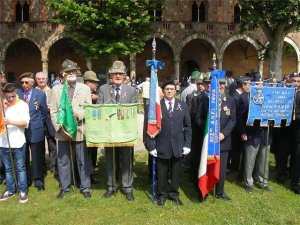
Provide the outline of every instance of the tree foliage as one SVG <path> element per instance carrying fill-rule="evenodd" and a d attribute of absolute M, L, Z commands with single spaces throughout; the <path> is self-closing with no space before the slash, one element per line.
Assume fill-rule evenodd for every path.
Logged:
<path fill-rule="evenodd" d="M 238 3 L 241 7 L 241 13 L 240 32 L 242 33 L 248 30 L 253 30 L 260 27 L 266 36 L 269 42 L 267 45 L 261 44 L 261 48 L 263 59 L 270 58 L 270 70 L 277 72 L 277 76 L 281 76 L 281 70 L 282 50 L 284 39 L 288 33 L 295 31 L 299 31 L 300 27 L 300 0 L 238 0 Z"/>
<path fill-rule="evenodd" d="M 91 59 L 95 59 L 104 54 L 125 55 L 142 51 L 144 45 L 149 35 L 153 32 L 148 11 L 160 9 L 163 0 L 46 0 L 54 15 L 51 21 L 60 24 L 65 25 L 65 30 L 76 43 L 75 50 L 86 57 Z"/>
<path fill-rule="evenodd" d="M 299 17 L 300 9 L 300 1 L 298 0 L 240 0 L 238 2 L 242 8 L 241 13 L 241 33 L 249 29 L 255 29 L 260 27 L 267 36 L 268 39 L 279 37 L 282 35 L 286 35 L 291 32 L 295 30 L 299 30 L 300 26 L 300 15 Z"/>

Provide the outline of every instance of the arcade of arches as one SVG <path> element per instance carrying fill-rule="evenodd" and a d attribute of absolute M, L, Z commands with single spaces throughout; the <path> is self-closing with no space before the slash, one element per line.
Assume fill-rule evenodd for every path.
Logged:
<path fill-rule="evenodd" d="M 170 78 L 182 79 L 189 76 L 195 69 L 204 72 L 209 71 L 208 67 L 212 67 L 213 63 L 212 56 L 215 52 L 217 56 L 217 68 L 225 70 L 234 77 L 240 75 L 253 71 L 260 71 L 266 78 L 269 72 L 268 69 L 268 61 L 259 61 L 259 50 L 254 41 L 249 38 L 237 38 L 229 40 L 220 46 L 208 39 L 193 36 L 185 39 L 185 43 L 181 41 L 181 45 L 177 47 L 166 37 L 156 37 L 156 50 L 155 55 L 156 59 L 165 63 L 164 69 L 158 72 L 160 82 Z M 0 59 L 0 65 L 6 73 L 8 81 L 12 81 L 25 71 L 30 71 L 35 72 L 42 71 L 46 71 L 52 79 L 60 74 L 61 63 L 66 59 L 74 60 L 81 68 L 82 73 L 89 69 L 93 70 L 106 79 L 106 68 L 104 63 L 108 61 L 103 56 L 96 60 L 88 60 L 76 53 L 70 44 L 69 38 L 63 37 L 58 39 L 46 47 L 47 43 L 40 46 L 32 40 L 25 36 L 8 43 L 2 50 L 2 59 Z M 123 61 L 128 68 L 128 75 L 142 80 L 150 74 L 150 68 L 146 67 L 146 60 L 152 59 L 153 55 L 152 50 L 152 39 L 145 43 L 144 51 L 119 59 Z M 290 39 L 286 38 L 284 48 L 288 50 L 284 52 L 282 74 L 289 74 L 295 71 L 299 71 L 298 58 L 297 50 Z"/>

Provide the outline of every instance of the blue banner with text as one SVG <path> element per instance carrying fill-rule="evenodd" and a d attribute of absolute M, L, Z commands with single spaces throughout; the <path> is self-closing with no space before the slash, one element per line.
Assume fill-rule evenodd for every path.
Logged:
<path fill-rule="evenodd" d="M 268 121 L 274 121 L 274 127 L 280 127 L 282 120 L 286 120 L 286 126 L 290 126 L 293 111 L 294 95 L 295 91 L 294 90 L 294 86 L 287 87 L 279 86 L 281 87 L 267 86 L 254 86 L 254 84 L 251 84 L 250 94 L 249 109 L 248 117 L 247 121 L 247 125 L 253 126 L 254 120 L 260 120 L 260 126 L 264 127 L 268 126 Z"/>

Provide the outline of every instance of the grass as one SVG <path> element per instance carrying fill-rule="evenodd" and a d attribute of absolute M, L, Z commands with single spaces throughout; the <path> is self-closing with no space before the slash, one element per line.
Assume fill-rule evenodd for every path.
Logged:
<path fill-rule="evenodd" d="M 271 159 L 270 172 L 270 178 L 269 187 L 275 192 L 271 193 L 264 192 L 262 195 L 261 190 L 254 188 L 253 195 L 247 195 L 245 191 L 242 183 L 235 180 L 237 172 L 230 172 L 227 177 L 225 188 L 227 195 L 233 199 L 232 203 L 216 199 L 214 203 L 211 195 L 205 203 L 199 203 L 197 199 L 197 195 L 192 186 L 188 181 L 188 175 L 182 171 L 181 182 L 180 197 L 184 204 L 183 208 L 175 205 L 171 201 L 167 201 L 165 207 L 159 207 L 151 201 L 151 187 L 148 183 L 147 155 L 146 151 L 135 151 L 135 163 L 134 170 L 135 174 L 134 183 L 134 188 L 135 202 L 129 202 L 125 199 L 125 195 L 120 192 L 116 195 L 108 199 L 101 199 L 106 190 L 105 160 L 103 155 L 99 153 L 98 172 L 96 179 L 101 183 L 92 187 L 92 199 L 84 199 L 78 188 L 60 200 L 55 199 L 59 191 L 58 182 L 49 171 L 45 180 L 47 189 L 43 192 L 39 192 L 33 187 L 29 187 L 29 201 L 25 204 L 19 204 L 17 196 L 0 203 L 0 224 L 6 225 L 13 224 L 110 224 L 169 224 L 167 225 L 178 224 L 300 224 L 300 197 L 289 191 L 287 183 L 285 187 L 274 182 L 274 158 Z M 0 185 L 1 194 L 5 189 L 5 185 Z"/>

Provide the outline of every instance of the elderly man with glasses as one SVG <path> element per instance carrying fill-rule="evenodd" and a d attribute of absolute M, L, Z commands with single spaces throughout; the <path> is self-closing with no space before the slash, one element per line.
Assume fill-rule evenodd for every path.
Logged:
<path fill-rule="evenodd" d="M 46 95 L 44 92 L 33 87 L 34 81 L 34 74 L 31 72 L 27 72 L 22 74 L 19 78 L 21 88 L 17 90 L 18 96 L 28 104 L 29 108 L 30 120 L 28 128 L 25 129 L 26 141 L 26 157 L 27 179 L 28 186 L 30 186 L 33 180 L 35 187 L 40 191 L 44 191 L 45 189 L 44 177 L 45 171 L 44 172 L 45 158 L 45 142 L 44 123 L 46 119 L 47 115 L 47 104 Z M 31 155 L 31 164 L 32 172 L 30 166 L 30 153 Z M 29 147 L 31 151 L 29 153 Z"/>

